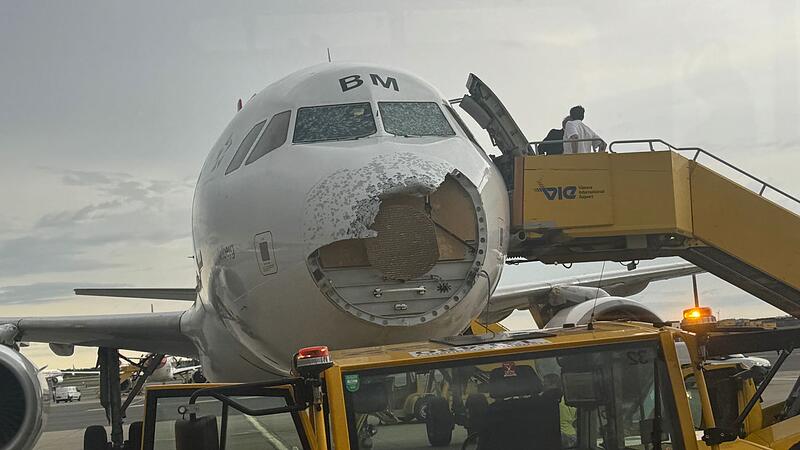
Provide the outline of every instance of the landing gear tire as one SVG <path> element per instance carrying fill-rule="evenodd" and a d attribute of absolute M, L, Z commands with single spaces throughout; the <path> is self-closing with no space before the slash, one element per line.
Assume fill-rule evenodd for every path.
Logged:
<path fill-rule="evenodd" d="M 108 438 L 106 430 L 103 426 L 94 425 L 86 428 L 84 434 L 84 441 L 83 450 L 108 450 Z"/>
<path fill-rule="evenodd" d="M 436 447 L 449 445 L 452 439 L 452 432 L 455 425 L 455 420 L 450 408 L 449 403 L 444 397 L 433 397 L 428 404 L 428 412 L 426 422 L 426 427 L 428 439 L 430 445 Z"/>
<path fill-rule="evenodd" d="M 488 409 L 488 400 L 483 394 L 470 394 L 465 402 L 466 414 L 466 422 L 465 426 L 468 436 L 479 432 L 481 427 L 485 422 L 486 413 Z"/>

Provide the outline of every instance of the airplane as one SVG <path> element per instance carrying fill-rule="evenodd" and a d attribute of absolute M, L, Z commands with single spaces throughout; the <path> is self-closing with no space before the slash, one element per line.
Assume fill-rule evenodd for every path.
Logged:
<path fill-rule="evenodd" d="M 510 219 L 508 190 L 496 163 L 479 144 L 448 100 L 430 84 L 408 72 L 367 64 L 327 63 L 304 69 L 271 84 L 242 105 L 210 151 L 197 180 L 192 209 L 192 234 L 198 286 L 191 288 L 141 289 L 77 289 L 78 294 L 192 301 L 187 311 L 96 316 L 0 318 L 0 343 L 13 348 L 19 341 L 48 342 L 56 354 L 70 355 L 75 345 L 151 352 L 198 358 L 206 379 L 222 382 L 256 381 L 288 375 L 293 354 L 299 348 L 322 343 L 333 349 L 386 344 L 461 334 L 475 318 L 494 322 L 518 309 L 530 309 L 541 328 L 553 319 L 582 320 L 585 316 L 584 300 L 595 299 L 597 317 L 626 313 L 649 319 L 658 317 L 644 304 L 622 297 L 641 291 L 649 282 L 700 272 L 695 266 L 682 263 L 547 282 L 533 282 L 496 289 L 506 262 Z M 501 124 L 488 130 L 496 144 L 508 139 L 527 142 L 509 116 L 491 117 L 500 101 L 475 77 L 470 75 L 470 91 L 461 106 L 475 118 L 475 104 L 490 118 L 478 116 L 480 125 Z M 19 360 L 0 351 L 0 367 Z"/>
<path fill-rule="evenodd" d="M 174 356 L 165 355 L 160 361 L 157 368 L 154 371 L 146 380 L 151 383 L 156 382 L 186 381 L 191 380 L 200 380 L 201 378 L 195 376 L 196 372 L 199 376 L 198 370 L 200 372 L 203 366 L 197 365 L 180 366 L 180 359 Z"/>
<path fill-rule="evenodd" d="M 183 359 L 173 356 L 165 355 L 159 359 L 157 368 L 148 376 L 147 381 L 151 383 L 164 383 L 174 381 L 202 380 L 202 366 L 195 364 L 180 366 Z M 100 376 L 101 372 L 95 369 L 75 369 L 71 370 L 47 369 L 46 365 L 38 371 L 54 385 L 63 383 L 66 376 L 76 377 Z M 124 386 L 130 386 L 142 372 L 142 365 L 147 359 L 147 355 L 139 358 L 133 358 L 140 361 L 136 364 L 125 364 L 120 367 L 120 378 L 122 390 L 126 390 Z"/>

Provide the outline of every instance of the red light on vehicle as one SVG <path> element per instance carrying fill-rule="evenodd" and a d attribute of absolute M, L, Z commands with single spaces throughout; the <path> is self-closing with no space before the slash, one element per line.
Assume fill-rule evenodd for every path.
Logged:
<path fill-rule="evenodd" d="M 317 377 L 325 370 L 334 365 L 327 346 L 313 346 L 300 349 L 293 359 L 293 366 L 297 373 L 304 377 Z"/>
<path fill-rule="evenodd" d="M 315 346 L 304 348 L 298 351 L 298 359 L 315 358 L 320 358 L 329 357 L 329 350 L 327 346 Z"/>

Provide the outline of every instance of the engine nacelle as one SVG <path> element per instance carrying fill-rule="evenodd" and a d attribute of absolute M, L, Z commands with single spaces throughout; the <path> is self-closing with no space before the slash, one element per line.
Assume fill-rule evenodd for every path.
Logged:
<path fill-rule="evenodd" d="M 594 320 L 617 320 L 621 319 L 654 323 L 662 321 L 654 311 L 637 301 L 622 297 L 607 296 L 599 298 L 595 301 L 588 300 L 573 306 L 559 310 L 547 324 L 545 328 L 554 328 L 561 327 L 565 324 L 583 325 L 589 322 L 593 315 Z"/>
<path fill-rule="evenodd" d="M 44 427 L 50 396 L 47 384 L 42 378 L 34 365 L 20 353 L 4 345 L 0 345 L 0 449 L 5 450 L 32 449 L 38 440 Z"/>

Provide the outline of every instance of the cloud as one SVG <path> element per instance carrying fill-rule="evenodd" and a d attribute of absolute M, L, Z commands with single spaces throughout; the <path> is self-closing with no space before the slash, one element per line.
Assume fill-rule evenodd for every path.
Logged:
<path fill-rule="evenodd" d="M 127 173 L 40 168 L 51 174 L 58 174 L 58 181 L 63 188 L 61 195 L 95 200 L 77 208 L 48 212 L 35 220 L 33 230 L 6 234 L 6 239 L 0 239 L 0 279 L 25 275 L 53 273 L 69 273 L 105 269 L 129 265 L 141 268 L 141 264 L 127 259 L 125 249 L 146 245 L 157 246 L 190 236 L 191 186 L 185 179 L 170 180 L 160 179 L 138 179 Z"/>
<path fill-rule="evenodd" d="M 115 181 L 114 179 L 122 178 L 127 179 L 131 178 L 131 175 L 117 172 L 110 173 L 95 171 L 69 170 L 71 169 L 47 169 L 53 172 L 63 174 L 62 181 L 65 185 L 74 186 L 90 186 L 111 184 Z"/>
<path fill-rule="evenodd" d="M 0 304 L 13 305 L 39 303 L 44 303 L 56 301 L 60 301 L 74 297 L 73 289 L 80 287 L 118 287 L 122 285 L 118 284 L 102 283 L 92 282 L 43 282 L 24 285 L 0 286 Z"/>
<path fill-rule="evenodd" d="M 73 225 L 78 222 L 86 221 L 96 217 L 104 211 L 115 209 L 123 205 L 121 200 L 116 199 L 96 204 L 92 204 L 76 210 L 55 212 L 56 213 L 49 213 L 43 216 L 36 222 L 35 227 L 56 227 Z"/>
<path fill-rule="evenodd" d="M 175 221 L 166 221 L 159 223 L 150 223 L 135 212 L 116 217 L 117 220 L 102 223 L 99 227 L 89 227 L 77 234 L 60 233 L 47 237 L 36 234 L 0 241 L 0 277 L 4 277 L 53 272 L 60 273 L 120 267 L 121 263 L 112 261 L 111 256 L 119 256 L 114 248 L 130 248 L 144 244 L 158 245 L 189 237 L 190 233 L 189 227 L 174 226 Z M 149 226 L 141 226 L 144 222 Z"/>
<path fill-rule="evenodd" d="M 128 173 L 68 170 L 61 174 L 62 185 L 82 188 L 81 195 L 87 197 L 98 197 L 104 201 L 87 204 L 79 208 L 48 213 L 40 217 L 34 225 L 38 228 L 78 228 L 75 226 L 93 222 L 108 222 L 133 214 L 146 218 L 150 214 L 161 214 L 166 208 L 167 203 L 170 203 L 170 210 L 177 208 L 188 212 L 192 186 L 184 180 L 166 180 L 162 179 L 138 180 Z M 48 168 L 44 170 L 55 172 Z"/>
<path fill-rule="evenodd" d="M 9 277 L 30 274 L 38 274 L 52 272 L 63 273 L 112 267 L 115 265 L 101 259 L 83 255 L 93 244 L 98 245 L 109 241 L 97 235 L 91 239 L 62 236 L 47 238 L 35 235 L 30 235 L 22 237 L 0 241 L 0 277 Z"/>
<path fill-rule="evenodd" d="M 48 218 L 58 215 L 62 217 L 68 217 L 73 214 L 78 218 L 84 218 L 86 214 L 98 210 L 133 204 L 148 207 L 162 206 L 164 195 L 184 191 L 193 187 L 184 180 L 152 179 L 139 179 L 127 173 L 44 168 L 44 170 L 61 175 L 61 181 L 64 186 L 80 187 L 89 189 L 105 198 L 113 198 L 114 200 L 106 201 L 100 204 L 88 205 L 78 210 L 61 212 L 47 215 L 42 218 L 44 223 L 48 222 Z"/>

